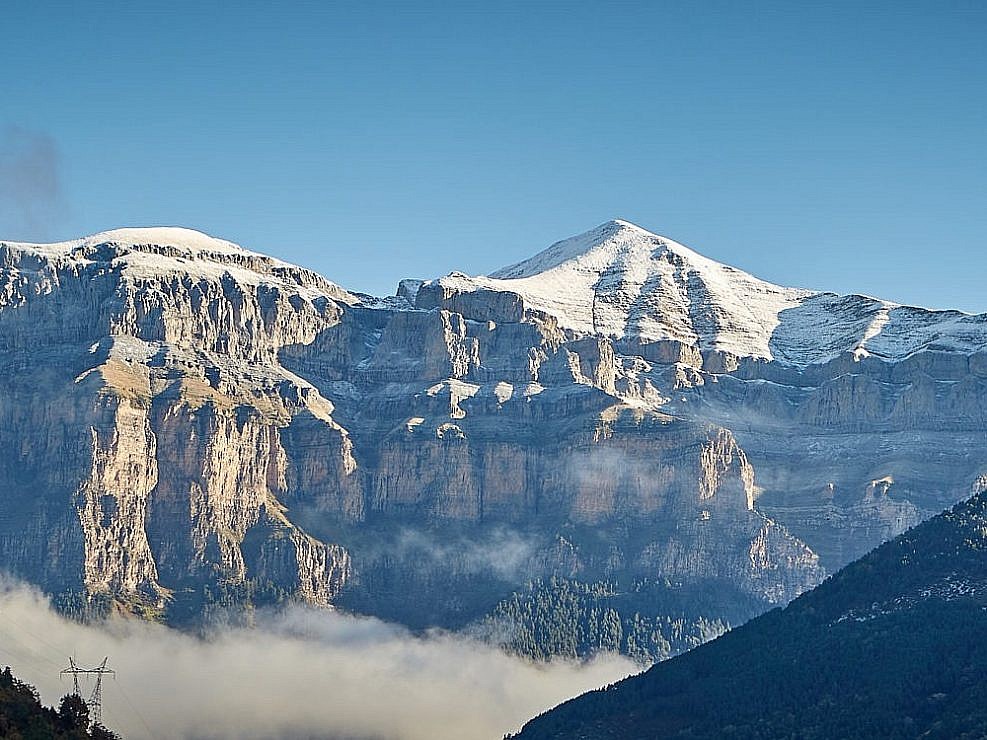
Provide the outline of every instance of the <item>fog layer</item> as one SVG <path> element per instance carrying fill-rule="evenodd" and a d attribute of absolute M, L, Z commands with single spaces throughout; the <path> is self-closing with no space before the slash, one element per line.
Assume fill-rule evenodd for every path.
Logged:
<path fill-rule="evenodd" d="M 220 630 L 205 640 L 156 625 L 118 619 L 101 626 L 84 626 L 58 616 L 40 594 L 20 584 L 0 584 L 0 662 L 11 665 L 17 676 L 35 685 L 49 704 L 72 689 L 71 679 L 58 677 L 72 654 L 81 666 L 97 665 L 106 655 L 117 676 L 104 682 L 104 724 L 128 737 L 137 738 L 457 738 L 499 738 L 538 713 L 570 697 L 629 675 L 636 666 L 623 658 L 607 656 L 585 664 L 562 662 L 542 666 L 513 658 L 492 647 L 452 635 L 436 633 L 421 638 L 381 621 L 295 607 L 280 613 L 260 614 L 257 627 Z"/>

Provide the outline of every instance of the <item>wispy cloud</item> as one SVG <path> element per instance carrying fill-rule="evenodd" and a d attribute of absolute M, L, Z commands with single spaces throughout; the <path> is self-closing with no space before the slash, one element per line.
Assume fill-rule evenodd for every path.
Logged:
<path fill-rule="evenodd" d="M 37 686 L 48 703 L 56 702 L 71 686 L 57 676 L 70 653 L 81 663 L 96 663 L 106 654 L 118 677 L 104 688 L 104 720 L 128 738 L 394 738 L 405 740 L 432 738 L 499 738 L 538 713 L 570 697 L 629 675 L 636 667 L 624 658 L 608 656 L 586 664 L 559 662 L 543 666 L 511 657 L 487 645 L 439 632 L 419 638 L 398 627 L 375 620 L 299 608 L 260 616 L 258 628 L 223 630 L 204 640 L 160 626 L 117 619 L 104 626 L 84 626 L 58 617 L 41 595 L 27 587 L 9 584 L 0 588 L 0 661 L 10 663 L 17 675 Z"/>
<path fill-rule="evenodd" d="M 66 213 L 61 184 L 61 160 L 55 140 L 45 132 L 12 125 L 0 128 L 0 237 L 30 240 L 43 240 L 51 238 Z"/>
<path fill-rule="evenodd" d="M 408 562 L 427 562 L 430 568 L 436 568 L 463 573 L 490 573 L 503 580 L 516 582 L 520 585 L 535 575 L 532 571 L 533 561 L 538 551 L 539 542 L 531 537 L 527 537 L 507 528 L 495 527 L 478 534 L 453 536 L 445 536 L 416 529 L 402 529 L 393 541 L 388 541 L 378 554 Z"/>

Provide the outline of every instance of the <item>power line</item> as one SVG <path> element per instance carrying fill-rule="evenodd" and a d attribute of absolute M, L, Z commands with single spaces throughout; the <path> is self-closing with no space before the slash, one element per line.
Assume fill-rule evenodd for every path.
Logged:
<path fill-rule="evenodd" d="M 25 655 L 29 657 L 27 662 L 34 662 L 38 660 L 42 660 L 57 669 L 60 667 L 60 664 L 47 657 L 43 652 L 29 645 L 12 631 L 6 630 L 0 625 L 0 632 L 6 633 L 6 639 L 19 646 L 23 649 L 24 655 L 14 657 L 19 657 L 23 658 Z M 6 653 L 14 654 L 7 646 Z"/>
<path fill-rule="evenodd" d="M 156 736 L 140 712 L 124 690 L 123 686 L 119 685 L 119 692 L 127 704 L 147 731 L 148 737 L 154 740 Z"/>
<path fill-rule="evenodd" d="M 73 678 L 74 694 L 82 698 L 79 680 L 79 675 L 95 676 L 94 688 L 87 703 L 92 714 L 92 721 L 97 724 L 102 724 L 102 679 L 104 675 L 115 675 L 115 671 L 106 667 L 109 657 L 105 657 L 100 665 L 94 668 L 80 668 L 74 663 L 74 658 L 69 657 L 70 667 L 61 671 L 61 675 L 70 674 Z"/>
<path fill-rule="evenodd" d="M 61 665 L 44 654 L 42 650 L 29 646 L 24 637 L 30 637 L 40 645 L 50 650 L 52 655 L 63 656 L 65 651 L 49 642 L 18 620 L 14 619 L 8 610 L 4 610 L 0 623 L 0 631 L 5 631 L 10 639 L 19 643 L 30 652 L 38 655 L 42 659 L 57 668 Z M 9 626 L 2 623 L 8 622 Z"/>
<path fill-rule="evenodd" d="M 11 614 L 5 610 L 0 618 L 0 654 L 5 654 L 26 666 L 41 661 L 59 670 L 63 664 L 51 659 L 46 653 L 64 655 L 63 649 L 56 646 L 21 622 L 13 619 Z M 102 701 L 102 675 L 116 675 L 114 670 L 106 668 L 107 658 L 101 665 L 91 669 L 81 668 L 74 663 L 74 659 L 70 658 L 70 668 L 59 671 L 61 675 L 69 674 L 73 676 L 73 692 L 85 701 L 80 676 L 96 675 L 96 681 L 87 703 L 94 722 L 102 723 L 103 710 Z M 155 735 L 144 718 L 120 686 L 120 691 L 123 698 L 151 739 Z"/>
<path fill-rule="evenodd" d="M 0 618 L 0 653 L 14 659 L 13 663 L 27 666 L 42 661 L 59 672 L 63 664 L 52 659 L 45 653 L 64 655 L 64 651 L 21 623 L 14 620 L 8 612 L 3 612 Z M 148 737 L 154 739 L 155 735 L 141 713 L 120 686 L 119 691 L 131 712 L 145 729 Z M 73 675 L 73 692 L 83 699 L 79 676 L 89 669 L 79 669 L 70 658 L 70 668 L 60 672 Z M 87 703 L 93 713 L 94 721 L 99 722 L 106 710 L 101 701 L 101 676 L 97 675 L 99 692 L 97 698 L 100 707 L 97 711 L 92 695 Z M 116 675 L 112 670 L 106 669 L 101 673 Z M 79 672 L 74 671 L 74 666 Z"/>

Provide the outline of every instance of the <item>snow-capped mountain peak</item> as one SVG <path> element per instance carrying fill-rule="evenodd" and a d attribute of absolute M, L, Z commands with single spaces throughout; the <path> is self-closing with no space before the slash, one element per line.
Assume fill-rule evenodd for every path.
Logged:
<path fill-rule="evenodd" d="M 560 325 L 576 332 L 643 341 L 674 340 L 744 355 L 767 356 L 767 343 L 782 311 L 794 306 L 811 292 L 776 286 L 709 259 L 679 243 L 622 220 L 611 220 L 585 233 L 556 243 L 529 259 L 497 271 L 490 277 L 466 278 L 451 276 L 441 279 L 442 284 L 463 289 L 478 287 L 517 292 L 531 308 L 556 316 Z"/>
<path fill-rule="evenodd" d="M 529 308 L 555 316 L 560 326 L 577 333 L 633 342 L 675 341 L 739 356 L 773 360 L 800 366 L 827 361 L 847 352 L 859 358 L 871 354 L 895 360 L 926 348 L 970 353 L 987 348 L 987 317 L 909 307 L 860 295 L 847 296 L 779 286 L 710 259 L 677 242 L 622 220 L 611 220 L 587 232 L 556 243 L 528 259 L 494 272 L 491 276 L 468 277 L 457 273 L 439 279 L 439 284 L 453 291 L 467 292 L 479 289 L 516 292 Z"/>
<path fill-rule="evenodd" d="M 604 269 L 617 258 L 626 263 L 641 262 L 671 254 L 687 261 L 711 262 L 688 248 L 669 239 L 650 232 L 628 221 L 613 219 L 583 234 L 560 241 L 532 257 L 519 263 L 502 268 L 492 273 L 491 277 L 505 279 L 525 278 L 549 271 L 573 262 L 590 269 Z"/>

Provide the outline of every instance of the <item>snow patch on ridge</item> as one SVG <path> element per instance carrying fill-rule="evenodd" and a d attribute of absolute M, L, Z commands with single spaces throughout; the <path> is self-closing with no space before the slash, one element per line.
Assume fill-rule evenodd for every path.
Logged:
<path fill-rule="evenodd" d="M 102 232 L 78 239 L 54 243 L 37 243 L 3 242 L 9 246 L 30 249 L 52 255 L 65 255 L 82 248 L 110 244 L 133 248 L 143 246 L 171 247 L 196 253 L 210 252 L 220 254 L 252 254 L 248 251 L 231 242 L 210 236 L 202 232 L 187 228 L 177 227 L 137 227 L 133 228 L 121 228 Z"/>
<path fill-rule="evenodd" d="M 176 227 L 118 228 L 71 241 L 45 244 L 13 242 L 0 242 L 0 246 L 18 251 L 32 253 L 56 262 L 84 264 L 105 261 L 131 279 L 140 281 L 157 279 L 171 275 L 187 275 L 195 279 L 220 280 L 226 275 L 242 285 L 271 285 L 313 299 L 324 296 L 350 304 L 360 301 L 357 297 L 312 271 L 244 248 L 231 242 L 191 229 Z"/>

